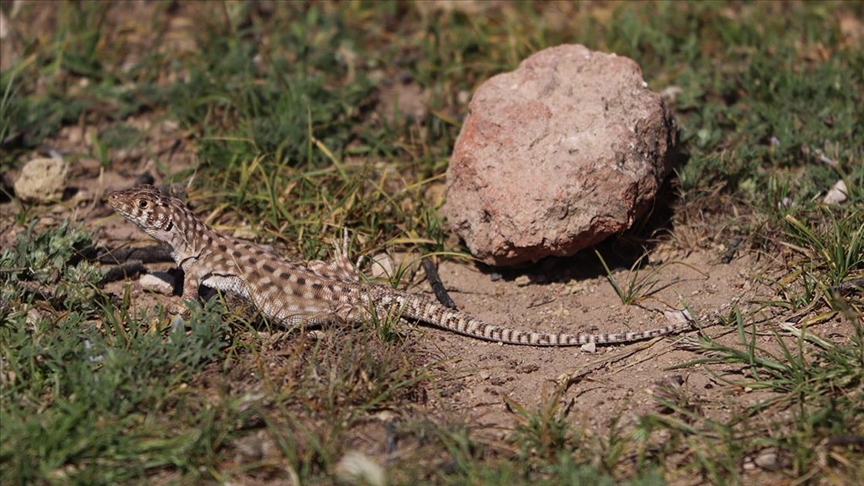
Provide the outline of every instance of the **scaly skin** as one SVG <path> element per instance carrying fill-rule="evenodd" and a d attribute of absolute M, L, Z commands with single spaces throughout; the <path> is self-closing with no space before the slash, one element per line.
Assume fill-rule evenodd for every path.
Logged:
<path fill-rule="evenodd" d="M 353 267 L 341 252 L 334 263 L 314 262 L 304 265 L 288 261 L 273 252 L 252 243 L 221 234 L 206 225 L 188 209 L 181 200 L 165 195 L 152 186 L 144 185 L 110 194 L 107 201 L 115 210 L 155 239 L 171 245 L 173 259 L 185 272 L 183 299 L 197 299 L 199 284 L 223 291 L 232 292 L 250 300 L 268 318 L 284 323 L 317 322 L 338 318 L 356 321 L 376 316 L 397 316 L 418 321 L 463 335 L 489 341 L 531 346 L 575 346 L 589 343 L 604 344 L 628 343 L 690 330 L 693 326 L 688 322 L 645 331 L 607 334 L 558 334 L 510 329 L 486 323 L 463 312 L 451 309 L 423 295 L 404 292 L 384 286 L 360 282 Z"/>

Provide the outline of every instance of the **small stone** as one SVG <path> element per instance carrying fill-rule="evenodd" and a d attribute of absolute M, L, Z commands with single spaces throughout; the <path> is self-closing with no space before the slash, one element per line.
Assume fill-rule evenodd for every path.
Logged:
<path fill-rule="evenodd" d="M 583 353 L 592 354 L 596 354 L 596 352 L 597 348 L 596 343 L 591 342 L 593 343 L 589 343 L 583 344 L 580 348 L 580 349 Z"/>
<path fill-rule="evenodd" d="M 44 313 L 35 308 L 31 308 L 26 314 L 25 321 L 28 327 L 32 328 L 45 317 Z"/>
<path fill-rule="evenodd" d="M 377 463 L 367 456 L 357 451 L 349 451 L 340 459 L 336 466 L 335 471 L 336 475 L 339 480 L 349 484 L 364 484 L 372 486 L 384 486 L 386 482 L 384 470 Z"/>
<path fill-rule="evenodd" d="M 663 311 L 664 316 L 669 323 L 673 325 L 682 324 L 693 321 L 691 314 L 686 310 L 676 310 L 674 311 Z"/>
<path fill-rule="evenodd" d="M 832 187 L 825 196 L 822 203 L 829 204 L 839 204 L 847 200 L 849 192 L 845 183 L 843 180 L 838 180 Z"/>
<path fill-rule="evenodd" d="M 391 254 L 382 252 L 372 257 L 369 268 L 369 275 L 373 278 L 390 278 L 397 275 L 409 276 L 418 270 L 422 259 L 420 255 L 416 253 L 406 252 L 395 252 Z"/>
<path fill-rule="evenodd" d="M 758 454 L 753 460 L 756 465 L 764 470 L 774 471 L 785 468 L 780 458 L 776 450 L 777 449 L 765 449 Z"/>
<path fill-rule="evenodd" d="M 373 256 L 370 263 L 369 273 L 372 278 L 390 278 L 393 274 L 395 265 L 392 257 L 384 251 Z"/>
<path fill-rule="evenodd" d="M 14 184 L 15 193 L 21 200 L 37 202 L 47 202 L 61 198 L 66 185 L 68 173 L 68 165 L 64 160 L 55 158 L 38 158 L 30 161 L 24 166 L 18 179 Z"/>
<path fill-rule="evenodd" d="M 139 279 L 139 283 L 143 289 L 153 292 L 165 295 L 170 295 L 173 293 L 174 285 L 174 277 L 167 273 L 161 272 L 153 272 L 155 273 L 145 274 Z"/>

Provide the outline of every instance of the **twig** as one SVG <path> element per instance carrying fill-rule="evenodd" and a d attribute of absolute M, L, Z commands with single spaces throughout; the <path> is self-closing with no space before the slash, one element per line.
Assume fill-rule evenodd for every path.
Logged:
<path fill-rule="evenodd" d="M 442 282 L 435 266 L 429 258 L 425 258 L 421 260 L 421 264 L 425 272 L 427 280 L 428 280 L 437 299 L 442 305 L 452 309 L 457 309 L 457 306 L 448 293 Z"/>

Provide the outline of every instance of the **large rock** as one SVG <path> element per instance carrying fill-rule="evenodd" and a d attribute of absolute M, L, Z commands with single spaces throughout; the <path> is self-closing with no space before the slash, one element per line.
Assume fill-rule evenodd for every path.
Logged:
<path fill-rule="evenodd" d="M 475 257 L 492 265 L 512 265 L 534 261 L 549 255 L 568 256 L 627 228 L 648 209 L 670 167 L 670 152 L 677 143 L 677 130 L 672 116 L 659 95 L 647 89 L 639 66 L 630 59 L 594 52 L 580 45 L 563 45 L 541 51 L 524 60 L 517 70 L 492 77 L 477 90 L 470 104 L 470 111 L 455 146 L 447 174 L 448 198 L 442 210 L 449 224 L 464 240 Z"/>

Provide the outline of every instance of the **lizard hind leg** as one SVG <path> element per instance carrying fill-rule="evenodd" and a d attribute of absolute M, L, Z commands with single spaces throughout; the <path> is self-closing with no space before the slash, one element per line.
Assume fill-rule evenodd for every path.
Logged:
<path fill-rule="evenodd" d="M 326 262 L 319 260 L 314 260 L 307 263 L 307 268 L 316 275 L 326 278 L 355 283 L 360 281 L 356 265 L 348 258 L 348 230 L 343 228 L 343 235 L 341 243 L 334 244 L 335 248 L 332 262 Z"/>

